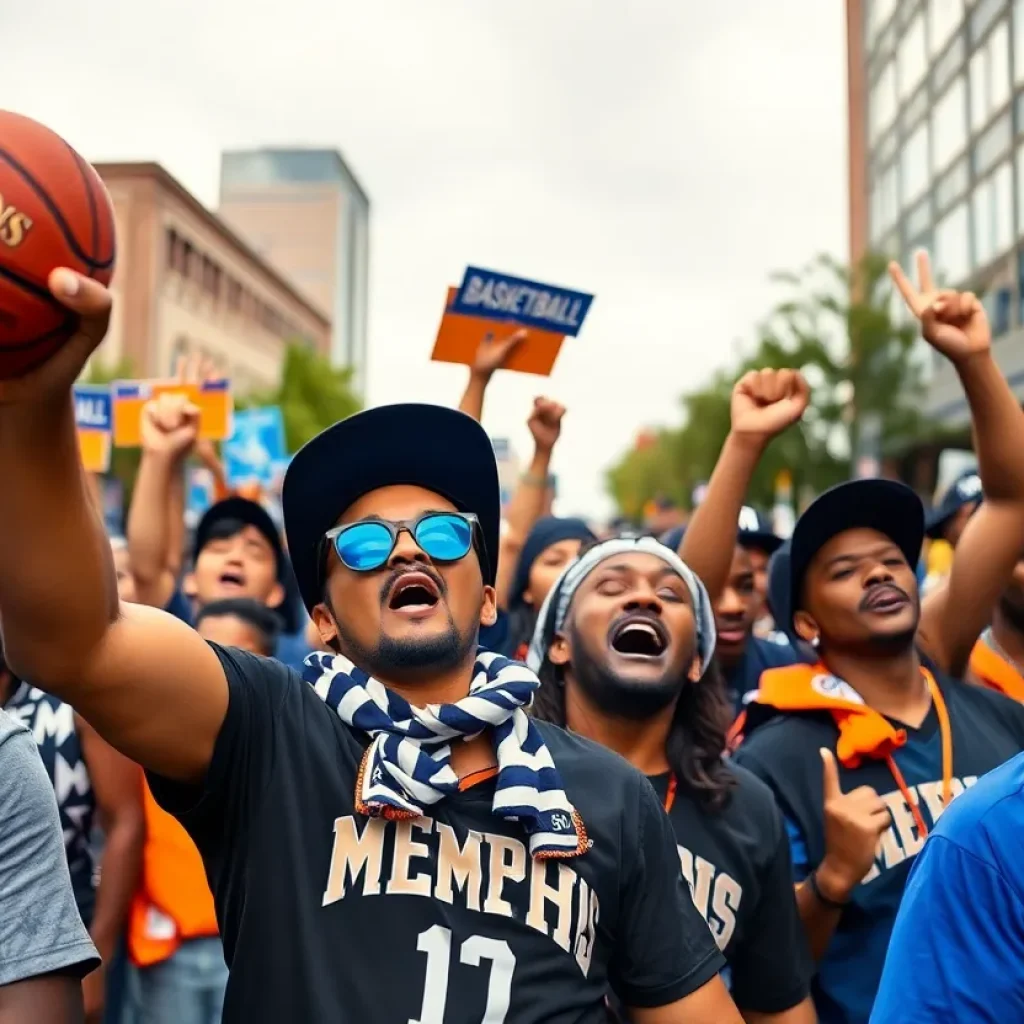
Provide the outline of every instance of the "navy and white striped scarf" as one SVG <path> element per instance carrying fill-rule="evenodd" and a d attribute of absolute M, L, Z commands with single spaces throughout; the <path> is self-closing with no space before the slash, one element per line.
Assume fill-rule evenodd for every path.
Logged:
<path fill-rule="evenodd" d="M 537 858 L 570 857 L 584 853 L 588 843 L 582 819 L 564 792 L 557 769 L 538 729 L 526 713 L 540 680 L 524 665 L 479 648 L 468 695 L 455 703 L 417 708 L 341 656 L 316 652 L 307 657 L 304 677 L 318 695 L 349 726 L 372 737 L 357 780 L 356 812 L 391 819 L 407 819 L 422 816 L 430 806 L 459 790 L 459 780 L 450 764 L 451 740 L 471 738 L 490 728 L 494 733 L 498 767 L 493 812 L 502 818 L 520 821 L 528 834 L 531 854 Z"/>

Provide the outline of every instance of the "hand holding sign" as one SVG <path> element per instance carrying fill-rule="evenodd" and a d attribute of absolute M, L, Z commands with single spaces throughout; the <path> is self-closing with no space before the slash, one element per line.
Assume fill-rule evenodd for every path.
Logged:
<path fill-rule="evenodd" d="M 528 420 L 528 426 L 535 442 L 536 448 L 541 451 L 550 453 L 560 436 L 561 422 L 566 410 L 564 406 L 550 399 L 543 397 L 537 397 L 534 401 L 534 405 Z"/>
<path fill-rule="evenodd" d="M 889 273 L 909 309 L 921 322 L 923 335 L 930 345 L 955 363 L 978 353 L 991 350 L 991 333 L 984 307 L 973 293 L 936 289 L 927 253 L 921 251 L 916 254 L 918 288 L 913 286 L 897 262 L 889 263 Z"/>
<path fill-rule="evenodd" d="M 822 747 L 824 818 L 825 855 L 814 875 L 819 889 L 827 900 L 845 903 L 852 892 L 872 867 L 879 838 L 889 826 L 891 818 L 888 808 L 872 787 L 862 786 L 846 794 L 842 792 L 836 761 L 832 751 Z"/>
<path fill-rule="evenodd" d="M 493 333 L 488 332 L 478 347 L 475 358 L 471 367 L 471 372 L 476 376 L 488 378 L 497 370 L 502 368 L 509 357 L 527 336 L 527 332 L 523 329 L 518 329 L 500 339 L 496 338 Z"/>
<path fill-rule="evenodd" d="M 731 423 L 733 433 L 751 438 L 765 444 L 801 418 L 809 402 L 810 390 L 802 374 L 793 369 L 764 369 L 748 372 L 735 384 L 731 399 Z"/>

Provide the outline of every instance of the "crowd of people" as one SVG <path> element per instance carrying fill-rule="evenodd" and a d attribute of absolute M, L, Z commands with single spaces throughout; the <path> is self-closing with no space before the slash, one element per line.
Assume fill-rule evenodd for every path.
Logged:
<path fill-rule="evenodd" d="M 1024 1020 L 1024 859 L 1017 857 L 1024 736 L 1024 411 L 994 361 L 985 310 L 973 295 L 936 289 L 922 255 L 915 287 L 896 265 L 891 275 L 930 345 L 954 365 L 970 407 L 977 464 L 930 514 L 910 487 L 889 479 L 853 479 L 816 497 L 784 539 L 746 497 L 764 448 L 803 417 L 810 391 L 798 369 L 748 372 L 733 387 L 730 431 L 702 500 L 685 524 L 659 531 L 613 528 L 552 515 L 551 462 L 565 408 L 538 397 L 527 420 L 536 449 L 503 515 L 492 443 L 480 424 L 487 387 L 522 336 L 482 340 L 459 410 L 418 403 L 375 407 L 331 426 L 293 456 L 282 491 L 283 533 L 261 503 L 224 490 L 186 538 L 182 474 L 191 456 L 215 465 L 217 453 L 198 439 L 198 412 L 184 397 L 165 394 L 144 408 L 141 462 L 123 537 L 109 537 L 76 444 L 70 388 L 108 326 L 111 296 L 98 282 L 56 270 L 52 293 L 80 322 L 77 336 L 42 368 L 0 386 L 0 469 L 8 486 L 0 511 L 0 1023 L 246 1024 L 250 1022 L 772 1024 Z M 949 570 L 921 585 L 925 534 L 951 546 Z"/>

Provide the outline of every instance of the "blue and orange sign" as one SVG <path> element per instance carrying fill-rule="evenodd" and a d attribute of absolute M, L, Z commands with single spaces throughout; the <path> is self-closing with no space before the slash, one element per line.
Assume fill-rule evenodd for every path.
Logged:
<path fill-rule="evenodd" d="M 166 393 L 185 394 L 199 409 L 199 439 L 221 441 L 231 436 L 233 431 L 233 399 L 230 382 L 224 378 L 194 384 L 172 380 L 118 381 L 113 384 L 111 390 L 113 402 L 113 444 L 118 447 L 139 447 L 141 443 L 141 421 L 142 409 L 148 401 Z"/>
<path fill-rule="evenodd" d="M 577 335 L 594 299 L 591 295 L 474 267 L 468 267 L 460 287 L 448 289 L 446 305 L 431 358 L 436 361 L 471 364 L 482 341 L 491 338 L 502 341 L 520 328 L 526 332 L 526 338 L 512 353 L 505 365 L 506 369 L 543 375 L 550 375 L 565 337 Z"/>
<path fill-rule="evenodd" d="M 99 385 L 74 385 L 74 406 L 80 455 L 83 466 L 87 472 L 103 474 L 109 471 L 111 453 L 112 407 L 110 387 Z"/>

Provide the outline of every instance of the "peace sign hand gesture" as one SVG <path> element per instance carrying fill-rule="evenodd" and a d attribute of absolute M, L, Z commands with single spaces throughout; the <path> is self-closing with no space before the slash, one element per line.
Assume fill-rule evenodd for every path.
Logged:
<path fill-rule="evenodd" d="M 898 263 L 891 262 L 888 269 L 891 277 L 909 309 L 921 321 L 923 335 L 930 345 L 956 364 L 980 353 L 989 352 L 991 345 L 991 332 L 983 306 L 973 293 L 950 290 L 939 290 L 935 286 L 927 253 L 920 251 L 916 256 L 918 287 L 914 287 Z"/>

